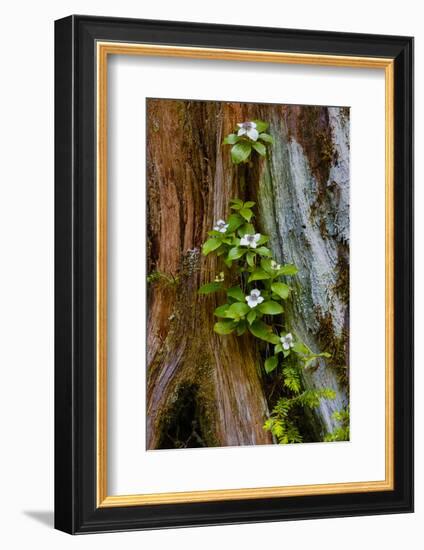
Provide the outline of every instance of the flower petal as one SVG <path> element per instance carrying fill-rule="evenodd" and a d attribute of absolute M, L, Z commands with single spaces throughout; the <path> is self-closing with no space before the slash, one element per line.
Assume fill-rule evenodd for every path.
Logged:
<path fill-rule="evenodd" d="M 259 137 L 259 133 L 258 132 L 255 128 L 250 128 L 252 129 L 247 130 L 247 132 L 246 132 L 249 138 L 253 140 L 253 141 L 257 141 L 258 137 Z"/>
<path fill-rule="evenodd" d="M 253 296 L 259 296 L 261 295 L 261 291 L 258 289 L 252 289 L 250 295 Z"/>
<path fill-rule="evenodd" d="M 240 128 L 238 131 L 237 135 L 240 136 L 245 135 L 247 132 L 245 128 Z"/>
<path fill-rule="evenodd" d="M 256 243 L 258 240 L 259 242 L 260 237 L 261 239 L 261 234 L 257 233 L 259 234 L 255 234 L 254 238 Z"/>
<path fill-rule="evenodd" d="M 257 299 L 257 303 L 259 304 L 263 302 L 264 300 L 265 299 L 261 296 L 260 295 Z"/>
<path fill-rule="evenodd" d="M 247 239 L 245 238 L 247 237 L 242 237 L 240 241 L 240 245 L 243 246 L 247 246 L 249 243 Z"/>

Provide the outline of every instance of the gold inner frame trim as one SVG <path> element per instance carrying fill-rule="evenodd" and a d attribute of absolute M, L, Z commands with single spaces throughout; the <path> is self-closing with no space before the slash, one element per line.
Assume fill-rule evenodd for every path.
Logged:
<path fill-rule="evenodd" d="M 97 63 L 97 213 L 97 334 L 96 349 L 97 371 L 97 507 L 114 507 L 230 500 L 383 491 L 394 490 L 394 60 L 389 58 L 378 58 L 224 49 L 97 41 L 96 45 Z M 385 303 L 385 480 L 374 481 L 233 489 L 109 496 L 107 492 L 107 63 L 109 55 L 129 55 L 256 62 L 359 68 L 384 69 L 385 73 L 385 281 Z"/>

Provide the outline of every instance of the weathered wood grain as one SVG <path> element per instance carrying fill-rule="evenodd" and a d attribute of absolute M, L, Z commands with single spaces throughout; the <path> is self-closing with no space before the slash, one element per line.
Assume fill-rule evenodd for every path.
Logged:
<path fill-rule="evenodd" d="M 213 332 L 213 309 L 224 301 L 222 296 L 197 296 L 199 285 L 211 280 L 220 269 L 215 258 L 200 256 L 201 245 L 216 220 L 228 216 L 228 200 L 234 197 L 257 200 L 259 208 L 257 223 L 260 230 L 272 236 L 272 248 L 277 258 L 296 263 L 301 272 L 297 280 L 295 298 L 288 309 L 289 324 L 316 351 L 337 346 L 337 362 L 330 368 L 323 365 L 305 375 L 305 386 L 336 388 L 337 398 L 331 404 L 323 403 L 317 415 L 310 420 L 317 438 L 333 426 L 331 413 L 347 404 L 346 381 L 347 363 L 349 195 L 348 142 L 348 111 L 339 109 L 190 101 L 148 100 L 147 116 L 148 272 L 157 278 L 148 291 L 147 447 L 210 446 L 243 445 L 272 443 L 271 436 L 261 428 L 268 414 L 268 390 L 262 374 L 261 360 L 255 341 L 249 335 L 220 337 Z M 251 167 L 234 167 L 230 161 L 228 148 L 222 146 L 222 138 L 232 131 L 238 121 L 260 118 L 269 122 L 276 142 L 267 160 L 256 160 Z M 184 426 L 180 434 L 175 426 L 176 417 Z"/>

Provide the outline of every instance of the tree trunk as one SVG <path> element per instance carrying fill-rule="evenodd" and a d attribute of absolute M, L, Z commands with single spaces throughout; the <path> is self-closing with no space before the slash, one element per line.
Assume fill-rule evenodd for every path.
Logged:
<path fill-rule="evenodd" d="M 347 365 L 348 277 L 348 172 L 346 148 L 348 144 L 348 112 L 340 109 L 191 101 L 148 100 L 147 117 L 148 270 L 150 283 L 148 287 L 147 382 L 147 448 L 272 444 L 271 435 L 262 428 L 269 413 L 261 358 L 254 337 L 218 336 L 213 331 L 213 309 L 224 301 L 220 295 L 199 296 L 196 291 L 203 283 L 211 281 L 222 268 L 215 257 L 200 255 L 201 246 L 217 219 L 229 217 L 228 202 L 233 197 L 256 200 L 259 207 L 257 222 L 259 229 L 272 237 L 271 245 L 276 258 L 295 263 L 300 270 L 295 297 L 288 310 L 290 325 L 316 352 L 337 345 L 339 367 Z M 257 118 L 269 121 L 276 143 L 266 160 L 255 159 L 251 167 L 234 167 L 230 161 L 229 147 L 222 147 L 222 138 L 233 130 L 237 122 Z M 305 386 L 332 387 L 337 391 L 336 401 L 323 404 L 312 420 L 317 437 L 334 426 L 330 414 L 347 404 L 345 370 L 320 365 L 316 371 L 305 373 Z"/>
<path fill-rule="evenodd" d="M 177 276 L 179 281 L 170 282 L 161 278 L 149 290 L 148 311 L 147 448 L 194 445 L 215 446 L 259 444 L 271 443 L 270 435 L 262 429 L 268 411 L 262 385 L 261 367 L 256 349 L 248 335 L 241 338 L 232 335 L 222 338 L 213 332 L 213 309 L 218 306 L 217 297 L 203 297 L 196 294 L 200 285 L 212 279 L 217 272 L 216 258 L 200 256 L 201 245 L 216 220 L 228 216 L 228 199 L 243 194 L 235 171 L 221 145 L 223 136 L 241 115 L 235 111 L 229 117 L 220 104 L 210 103 L 150 100 L 148 106 L 148 222 L 149 234 L 148 271 Z"/>
<path fill-rule="evenodd" d="M 267 105 L 261 114 L 278 136 L 268 162 L 263 165 L 259 178 L 258 200 L 263 232 L 271 236 L 273 252 L 280 262 L 294 263 L 299 269 L 294 299 L 285 313 L 288 324 L 305 343 L 315 351 L 330 351 L 332 360 L 317 362 L 317 368 L 304 370 L 304 383 L 307 388 L 330 388 L 336 391 L 335 400 L 322 400 L 313 424 L 316 437 L 320 439 L 327 432 L 333 431 L 337 424 L 331 414 L 348 406 L 349 351 L 348 347 L 349 325 L 349 109 L 333 107 L 293 106 L 269 109 Z"/>

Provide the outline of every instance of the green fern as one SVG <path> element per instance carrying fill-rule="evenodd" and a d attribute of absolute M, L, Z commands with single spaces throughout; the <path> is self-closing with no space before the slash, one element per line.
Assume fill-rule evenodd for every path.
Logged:
<path fill-rule="evenodd" d="M 296 394 L 300 393 L 302 386 L 301 376 L 299 368 L 291 365 L 287 365 L 282 367 L 283 380 L 284 386 Z"/>
<path fill-rule="evenodd" d="M 324 440 L 327 442 L 342 441 L 350 441 L 350 415 L 349 406 L 348 408 L 333 413 L 332 417 L 341 424 L 337 427 L 330 433 L 326 435 Z"/>
<path fill-rule="evenodd" d="M 304 391 L 293 397 L 284 397 L 279 399 L 274 407 L 270 416 L 264 424 L 264 429 L 271 432 L 279 444 L 301 443 L 303 440 L 294 420 L 290 418 L 290 410 L 296 406 L 313 409 L 319 406 L 321 399 L 334 399 L 336 395 L 334 391 L 328 388 L 324 388 L 319 390 L 309 389 Z M 290 377 L 296 369 L 293 367 L 286 367 L 290 372 L 288 378 L 283 379 L 285 384 L 287 380 L 295 380 Z"/>

